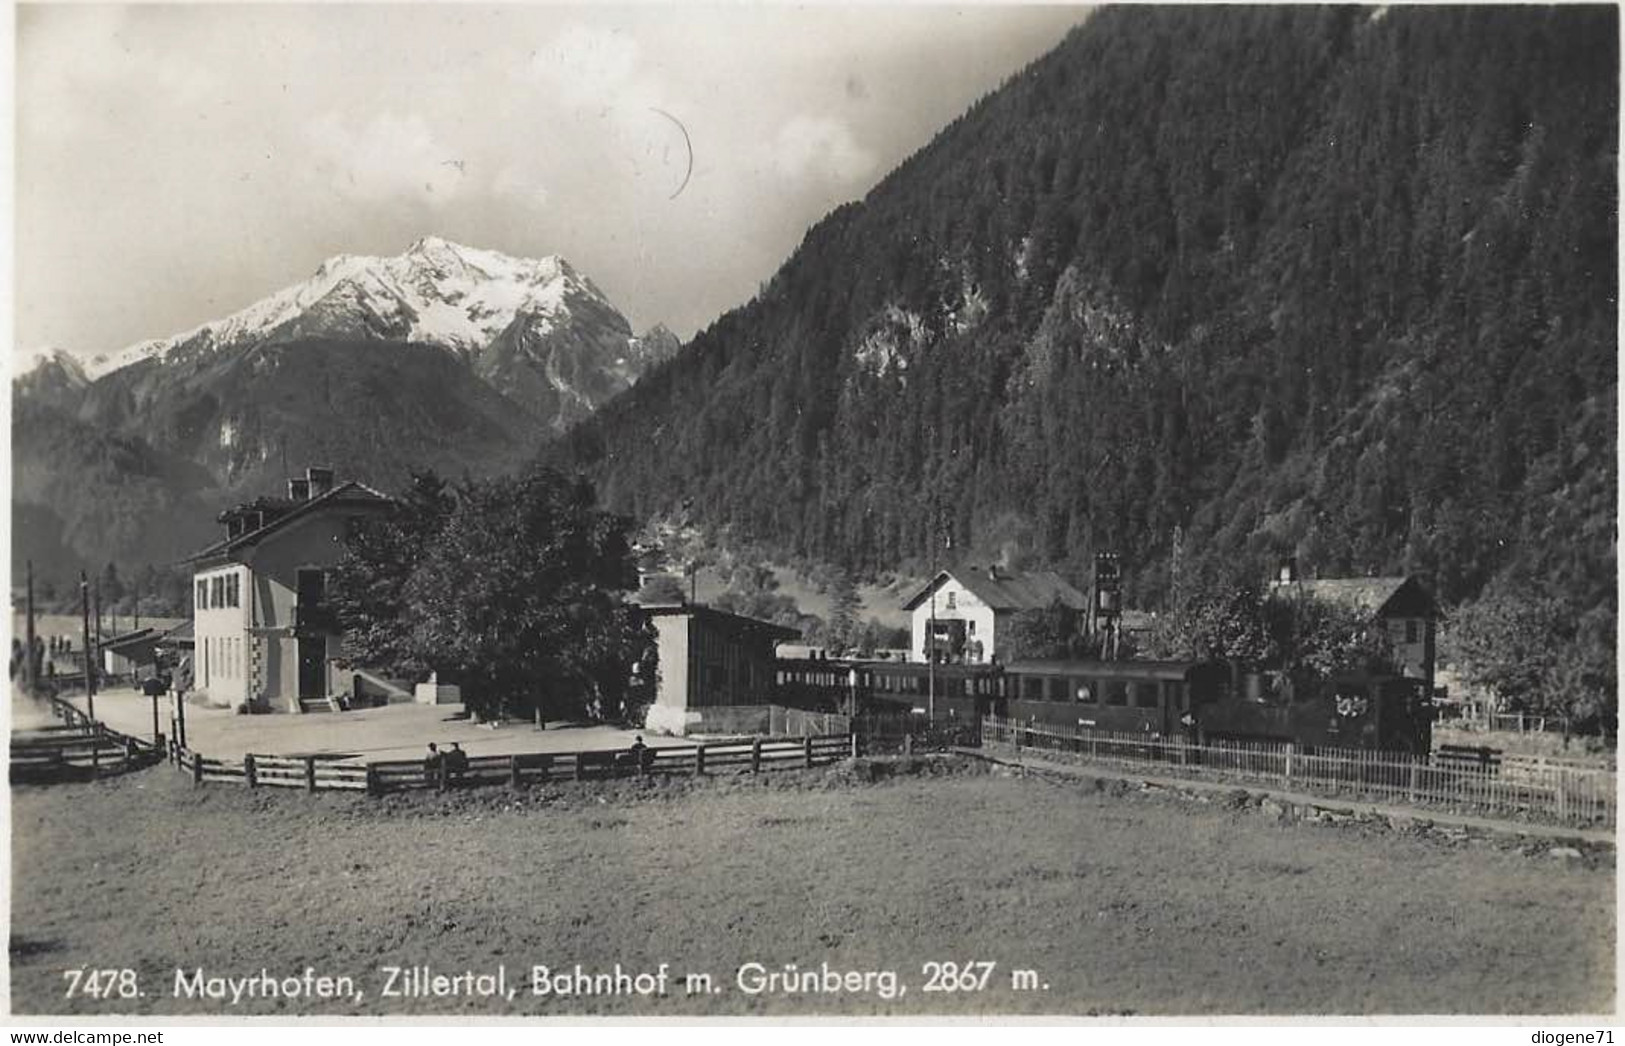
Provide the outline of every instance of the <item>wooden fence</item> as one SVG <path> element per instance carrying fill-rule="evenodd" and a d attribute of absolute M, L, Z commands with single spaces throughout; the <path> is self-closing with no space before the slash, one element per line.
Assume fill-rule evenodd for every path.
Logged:
<path fill-rule="evenodd" d="M 652 748 L 469 757 L 461 771 L 444 760 L 432 771 L 420 760 L 398 760 L 363 763 L 325 759 L 316 756 L 284 757 L 249 754 L 239 762 L 215 759 L 172 745 L 169 757 L 197 783 L 226 781 L 256 787 L 292 787 L 309 791 L 336 790 L 364 791 L 374 795 L 403 790 L 439 790 L 503 784 L 516 788 L 553 781 L 652 776 L 758 772 L 778 768 L 809 768 L 851 756 L 855 740 L 848 734 L 785 740 L 764 740 Z"/>
<path fill-rule="evenodd" d="M 14 733 L 10 740 L 9 780 L 14 783 L 42 783 L 56 781 L 90 779 L 152 765 L 162 759 L 163 748 L 157 744 L 117 732 L 94 720 L 68 701 L 52 696 L 46 698 L 54 716 L 62 721 L 61 725 Z"/>
<path fill-rule="evenodd" d="M 1133 769 L 1153 769 L 1168 776 L 1216 776 L 1268 783 L 1303 791 L 1408 803 L 1431 803 L 1497 815 L 1526 816 L 1576 825 L 1614 827 L 1617 820 L 1616 778 L 1614 772 L 1556 764 L 1518 763 L 1504 765 L 1499 759 L 1467 760 L 1456 755 L 1411 757 L 1403 753 L 1322 747 L 1310 748 L 1286 743 L 1211 741 L 1199 744 L 1151 735 L 1060 728 L 989 717 L 981 725 L 984 745 L 1037 750 L 1072 760 Z"/>

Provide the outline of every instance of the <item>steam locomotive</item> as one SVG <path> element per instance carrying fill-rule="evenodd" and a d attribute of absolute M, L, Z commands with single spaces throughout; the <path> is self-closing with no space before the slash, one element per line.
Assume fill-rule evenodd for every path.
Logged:
<path fill-rule="evenodd" d="M 1426 754 L 1431 748 L 1432 704 L 1424 682 L 1392 674 L 1356 673 L 1315 681 L 1274 673 L 1249 672 L 1224 661 L 1092 661 L 1030 660 L 1001 665 L 928 664 L 880 661 L 780 659 L 775 675 L 780 699 L 790 705 L 863 713 L 904 712 L 932 713 L 936 718 L 965 720 L 990 715 L 1059 727 L 1204 740 L 1257 740 Z"/>

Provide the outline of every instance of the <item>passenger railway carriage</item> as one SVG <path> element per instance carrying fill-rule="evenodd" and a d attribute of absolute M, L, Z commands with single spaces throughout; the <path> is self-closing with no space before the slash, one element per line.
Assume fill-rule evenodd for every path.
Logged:
<path fill-rule="evenodd" d="M 1246 673 L 1225 662 L 1029 660 L 1003 666 L 939 665 L 837 660 L 780 660 L 776 668 L 780 700 L 799 706 L 851 712 L 935 712 L 939 719 L 965 719 L 993 715 L 1058 727 L 1200 739 L 1260 740 L 1425 753 L 1431 748 L 1432 709 L 1423 682 L 1394 675 L 1367 674 L 1342 676 L 1315 684 L 1290 681 L 1279 674 Z"/>

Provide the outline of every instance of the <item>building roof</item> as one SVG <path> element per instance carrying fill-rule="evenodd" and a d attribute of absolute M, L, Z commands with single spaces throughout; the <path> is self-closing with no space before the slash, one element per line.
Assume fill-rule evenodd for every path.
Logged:
<path fill-rule="evenodd" d="M 1365 578 L 1330 578 L 1277 583 L 1272 589 L 1272 595 L 1293 594 L 1375 616 L 1394 614 L 1433 616 L 1438 612 L 1432 596 L 1416 578 L 1409 576 L 1386 576 Z"/>
<path fill-rule="evenodd" d="M 100 647 L 104 650 L 116 651 L 131 647 L 138 647 L 144 644 L 153 643 L 159 639 L 161 634 L 154 628 L 141 628 L 100 641 Z"/>
<path fill-rule="evenodd" d="M 194 563 L 227 555 L 243 547 L 255 544 L 277 531 L 322 509 L 344 507 L 381 507 L 393 504 L 393 499 L 359 482 L 347 481 L 319 496 L 300 502 L 255 530 L 213 544 L 188 557 L 183 562 Z"/>
<path fill-rule="evenodd" d="M 925 600 L 950 577 L 995 610 L 1017 610 L 1046 608 L 1058 601 L 1071 608 L 1082 610 L 1088 608 L 1088 598 L 1054 571 L 1013 573 L 987 568 L 967 568 L 954 571 L 943 570 L 904 602 L 902 609 L 911 611 Z"/>
<path fill-rule="evenodd" d="M 176 645 L 191 645 L 194 640 L 194 619 L 187 619 L 164 633 L 160 638 L 160 642 Z"/>
<path fill-rule="evenodd" d="M 703 605 L 682 603 L 684 604 L 646 604 L 641 608 L 652 617 L 677 616 L 692 616 L 707 623 L 741 632 L 753 632 L 776 641 L 800 638 L 800 632 L 773 623 L 732 613 Z"/>

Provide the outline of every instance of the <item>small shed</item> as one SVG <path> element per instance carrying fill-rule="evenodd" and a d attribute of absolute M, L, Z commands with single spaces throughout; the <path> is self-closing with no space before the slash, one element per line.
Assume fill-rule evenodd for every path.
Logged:
<path fill-rule="evenodd" d="M 699 708 L 772 704 L 775 681 L 775 643 L 800 637 L 797 632 L 771 623 L 691 603 L 644 606 L 657 631 L 658 676 L 655 699 L 644 720 L 649 729 L 682 736 L 703 719 Z"/>

